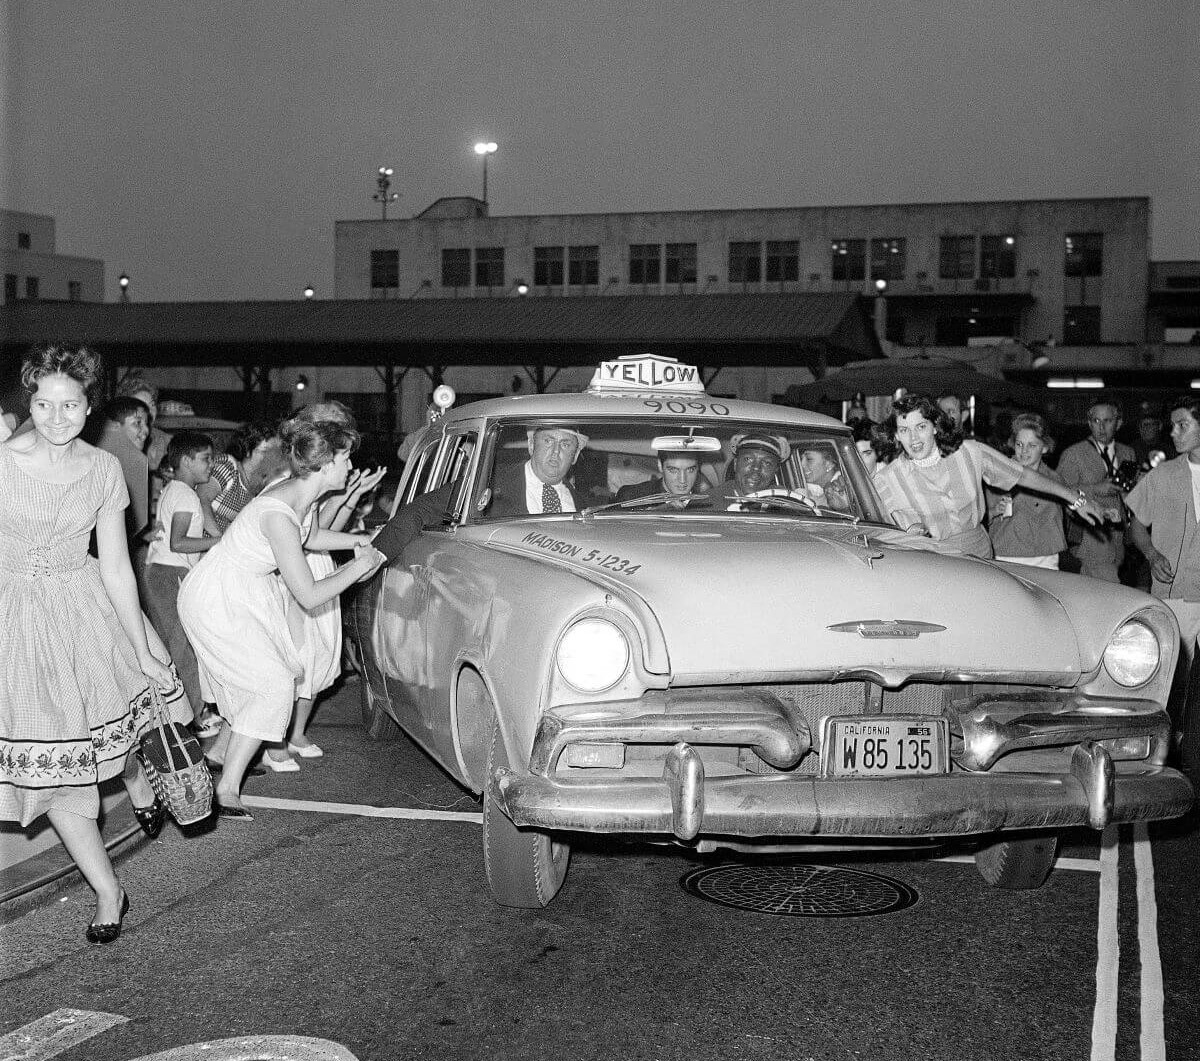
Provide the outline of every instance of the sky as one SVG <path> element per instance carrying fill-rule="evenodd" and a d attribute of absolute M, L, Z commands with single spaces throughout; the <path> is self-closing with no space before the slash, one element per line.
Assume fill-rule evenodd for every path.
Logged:
<path fill-rule="evenodd" d="M 877 0 L 640 0 L 437 0 L 323 0 L 0 0 L 0 206 L 55 216 L 59 252 L 105 259 L 110 300 L 124 271 L 137 301 L 291 299 L 311 283 L 321 298 L 332 294 L 334 221 L 379 217 L 374 178 L 380 164 L 394 166 L 392 216 L 416 214 L 441 196 L 480 194 L 480 163 L 471 146 L 482 137 L 500 145 L 489 164 L 489 199 L 493 215 L 1144 195 L 1152 198 L 1152 258 L 1200 258 L 1200 62 L 1200 5 L 1191 0 Z"/>

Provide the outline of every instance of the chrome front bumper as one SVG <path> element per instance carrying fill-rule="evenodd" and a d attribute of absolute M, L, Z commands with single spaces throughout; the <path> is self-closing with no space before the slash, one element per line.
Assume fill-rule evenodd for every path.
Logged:
<path fill-rule="evenodd" d="M 700 836 L 886 838 L 941 837 L 1020 829 L 1050 829 L 1086 825 L 1098 830 L 1111 823 L 1167 819 L 1187 812 L 1194 798 L 1191 783 L 1178 771 L 1162 766 L 1169 724 L 1165 712 L 1073 698 L 1055 705 L 1044 699 L 992 701 L 984 711 L 981 697 L 948 714 L 955 737 L 954 770 L 946 775 L 881 779 L 839 779 L 789 773 L 708 775 L 696 744 L 750 747 L 777 770 L 788 770 L 813 748 L 807 722 L 794 709 L 761 691 L 741 690 L 667 693 L 658 710 L 636 714 L 610 710 L 605 717 L 545 715 L 538 729 L 527 774 L 501 769 L 488 779 L 490 795 L 517 826 L 542 830 L 654 834 L 690 841 Z M 661 776 L 565 776 L 555 770 L 565 748 L 578 741 L 669 745 Z M 990 769 L 1003 755 L 1038 748 L 1071 748 L 1069 767 L 1060 773 Z M 1151 737 L 1152 759 L 1117 770 L 1102 741 L 1137 735 Z"/>

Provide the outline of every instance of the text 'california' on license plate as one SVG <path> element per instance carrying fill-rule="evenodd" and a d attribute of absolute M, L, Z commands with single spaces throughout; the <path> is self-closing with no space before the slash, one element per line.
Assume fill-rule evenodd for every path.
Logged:
<path fill-rule="evenodd" d="M 827 777 L 904 777 L 943 774 L 949 771 L 948 724 L 944 718 L 890 715 L 886 716 L 829 717 L 822 721 L 821 775 Z"/>

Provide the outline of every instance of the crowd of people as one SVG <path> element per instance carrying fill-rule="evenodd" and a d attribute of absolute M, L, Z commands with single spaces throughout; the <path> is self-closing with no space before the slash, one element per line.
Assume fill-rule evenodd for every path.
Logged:
<path fill-rule="evenodd" d="M 98 356 L 87 349 L 46 344 L 29 354 L 20 371 L 31 415 L 22 423 L 4 420 L 0 452 L 0 624 L 21 636 L 0 639 L 0 819 L 28 824 L 45 815 L 97 896 L 95 915 L 84 932 L 88 943 L 105 944 L 118 938 L 130 902 L 114 871 L 98 827 L 100 783 L 122 776 L 139 826 L 154 838 L 167 816 L 135 754 L 160 702 L 172 721 L 193 726 L 218 777 L 213 811 L 225 819 L 251 820 L 240 794 L 243 780 L 263 742 L 270 742 L 277 763 L 322 753 L 303 733 L 315 697 L 337 677 L 341 661 L 339 594 L 385 561 L 365 532 L 344 529 L 385 474 L 354 472 L 351 456 L 361 439 L 349 411 L 335 402 L 314 406 L 275 429 L 249 423 L 232 439 L 229 454 L 215 460 L 212 439 L 192 430 L 154 436 L 155 390 L 136 377 L 105 405 L 92 442 L 84 438 L 100 373 Z M 151 488 L 152 467 L 164 484 L 158 497 Z M 340 566 L 327 555 L 338 550 L 352 555 Z"/>
<path fill-rule="evenodd" d="M 300 770 L 299 760 L 324 754 L 305 732 L 315 701 L 339 676 L 342 660 L 340 594 L 396 557 L 420 527 L 439 517 L 457 484 L 453 482 L 407 505 L 373 538 L 361 520 L 386 471 L 352 468 L 360 436 L 350 410 L 335 401 L 311 405 L 280 425 L 246 423 L 218 454 L 210 436 L 187 429 L 170 436 L 155 427 L 157 390 L 141 376 L 128 377 L 87 431 L 100 365 L 90 350 L 48 344 L 30 353 L 20 379 L 30 399 L 29 419 L 0 418 L 0 624 L 21 635 L 0 640 L 0 818 L 28 824 L 45 814 L 96 894 L 96 915 L 85 931 L 90 943 L 116 940 L 129 904 L 97 828 L 99 783 L 122 776 L 139 825 L 152 838 L 161 830 L 167 811 L 154 795 L 135 753 L 161 699 L 172 719 L 192 726 L 217 777 L 213 813 L 232 822 L 253 820 L 240 792 L 248 772 Z M 1190 666 L 1200 627 L 1200 394 L 1179 398 L 1169 408 L 1175 459 L 1156 460 L 1151 425 L 1139 424 L 1140 450 L 1115 439 L 1123 424 L 1117 404 L 1102 396 L 1088 409 L 1089 438 L 1067 448 L 1053 468 L 1054 440 L 1042 415 L 1019 413 L 995 446 L 970 437 L 957 396 L 898 396 L 884 424 L 857 415 L 851 427 L 859 454 L 893 523 L 964 554 L 1046 568 L 1064 567 L 1114 583 L 1122 577 L 1126 538 L 1144 559 L 1145 585 L 1175 611 Z M 658 476 L 617 490 L 614 504 L 657 503 L 665 508 L 720 503 L 733 508 L 778 484 L 781 467 L 794 457 L 810 501 L 849 513 L 851 495 L 832 445 L 749 431 L 732 437 L 728 477 L 720 484 L 704 482 L 700 457 L 667 438 L 656 452 Z M 495 475 L 487 515 L 571 512 L 579 505 L 570 476 L 589 439 L 573 427 L 530 428 L 527 461 Z"/>

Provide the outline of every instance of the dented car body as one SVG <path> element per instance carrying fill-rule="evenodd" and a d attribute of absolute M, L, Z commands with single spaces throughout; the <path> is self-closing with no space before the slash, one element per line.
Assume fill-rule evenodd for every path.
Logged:
<path fill-rule="evenodd" d="M 1170 737 L 1166 705 L 1178 634 L 1170 610 L 1146 594 L 1073 575 L 970 558 L 901 532 L 888 521 L 843 424 L 801 410 L 713 398 L 676 376 L 664 390 L 661 358 L 627 370 L 624 359 L 586 393 L 496 399 L 453 410 L 426 429 L 413 447 L 399 501 L 456 482 L 444 519 L 422 533 L 360 593 L 354 615 L 365 666 L 363 717 L 377 736 L 398 725 L 463 785 L 484 797 L 484 854 L 492 893 L 505 906 L 545 906 L 564 882 L 572 832 L 628 833 L 698 849 L 801 850 L 920 845 L 955 836 L 978 839 L 978 868 L 993 885 L 1030 888 L 1046 879 L 1062 829 L 1179 816 L 1193 800 L 1189 781 L 1165 763 Z M 525 466 L 534 431 L 545 426 L 587 436 L 568 482 L 576 511 L 534 515 L 497 511 L 499 483 Z M 741 497 L 727 479 L 737 440 L 754 431 L 779 440 L 783 459 L 772 489 Z M 650 490 L 634 500 L 615 501 L 623 486 L 652 483 L 665 437 L 697 454 L 698 478 L 686 500 Z M 818 448 L 837 468 L 840 490 L 806 480 L 804 454 Z"/>

